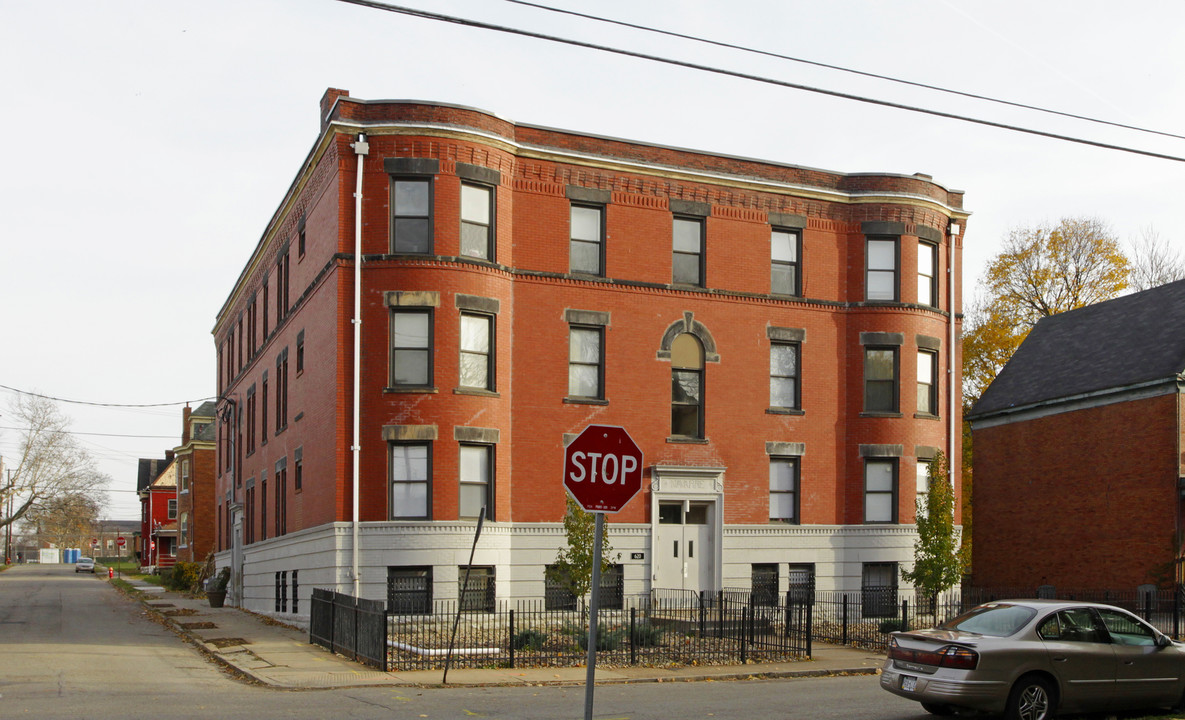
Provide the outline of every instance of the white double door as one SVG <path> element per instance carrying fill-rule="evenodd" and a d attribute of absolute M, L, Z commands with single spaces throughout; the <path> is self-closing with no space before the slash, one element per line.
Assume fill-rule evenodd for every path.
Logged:
<path fill-rule="evenodd" d="M 655 565 L 654 587 L 659 589 L 688 590 L 696 592 L 715 590 L 715 503 L 710 501 L 680 500 L 660 500 L 658 504 L 658 522 L 656 527 L 653 553 Z"/>

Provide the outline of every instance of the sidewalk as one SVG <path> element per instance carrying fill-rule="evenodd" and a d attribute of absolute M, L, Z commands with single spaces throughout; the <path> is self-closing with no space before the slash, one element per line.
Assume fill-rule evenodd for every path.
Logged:
<path fill-rule="evenodd" d="M 307 632 L 237 608 L 210 608 L 206 600 L 193 599 L 150 583 L 127 581 L 142 594 L 141 600 L 147 609 L 213 659 L 252 680 L 275 688 L 337 688 L 384 685 L 393 686 L 440 687 L 443 673 L 439 670 L 382 672 L 363 666 L 310 643 Z M 815 642 L 811 661 L 748 664 L 741 666 L 702 666 L 673 668 L 617 667 L 595 671 L 596 683 L 682 682 L 739 679 L 758 677 L 801 677 L 846 674 L 874 674 L 885 658 L 874 652 Z M 482 669 L 450 668 L 448 675 L 448 686 L 583 685 L 586 679 L 586 667 L 567 668 Z"/>

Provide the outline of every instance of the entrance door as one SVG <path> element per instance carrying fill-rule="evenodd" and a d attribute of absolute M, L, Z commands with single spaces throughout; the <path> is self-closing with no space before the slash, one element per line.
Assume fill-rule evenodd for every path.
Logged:
<path fill-rule="evenodd" d="M 659 521 L 655 540 L 656 588 L 695 591 L 714 591 L 714 563 L 713 530 L 711 520 L 713 503 L 684 501 L 659 501 Z"/>

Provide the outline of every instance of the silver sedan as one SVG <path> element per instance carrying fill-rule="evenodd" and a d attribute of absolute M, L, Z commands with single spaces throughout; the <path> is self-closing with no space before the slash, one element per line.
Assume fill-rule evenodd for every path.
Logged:
<path fill-rule="evenodd" d="M 1185 645 L 1177 643 L 1135 615 L 1117 607 L 1092 603 L 1034 600 L 1011 600 L 983 604 L 933 629 L 895 632 L 890 635 L 888 656 L 879 679 L 882 689 L 920 702 L 925 710 L 936 715 L 950 715 L 964 709 L 1004 714 L 1010 720 L 1046 720 L 1061 711 L 1110 711 L 1149 707 L 1182 707 L 1185 702 Z"/>

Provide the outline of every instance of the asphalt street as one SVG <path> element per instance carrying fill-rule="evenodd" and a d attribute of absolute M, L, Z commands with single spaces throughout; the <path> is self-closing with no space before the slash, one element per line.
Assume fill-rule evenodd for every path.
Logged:
<path fill-rule="evenodd" d="M 252 685 L 230 675 L 152 617 L 140 604 L 123 596 L 100 577 L 74 573 L 71 565 L 28 565 L 0 572 L 0 718 L 76 718 L 100 720 L 134 718 L 224 718 L 228 720 L 261 720 L 265 718 L 505 718 L 540 719 L 583 718 L 584 687 L 507 687 L 447 688 L 382 687 L 293 692 Z M 930 717 L 916 704 L 881 691 L 874 676 L 631 684 L 596 687 L 595 716 L 602 720 L 646 720 L 662 718 L 744 718 L 914 720 Z"/>

